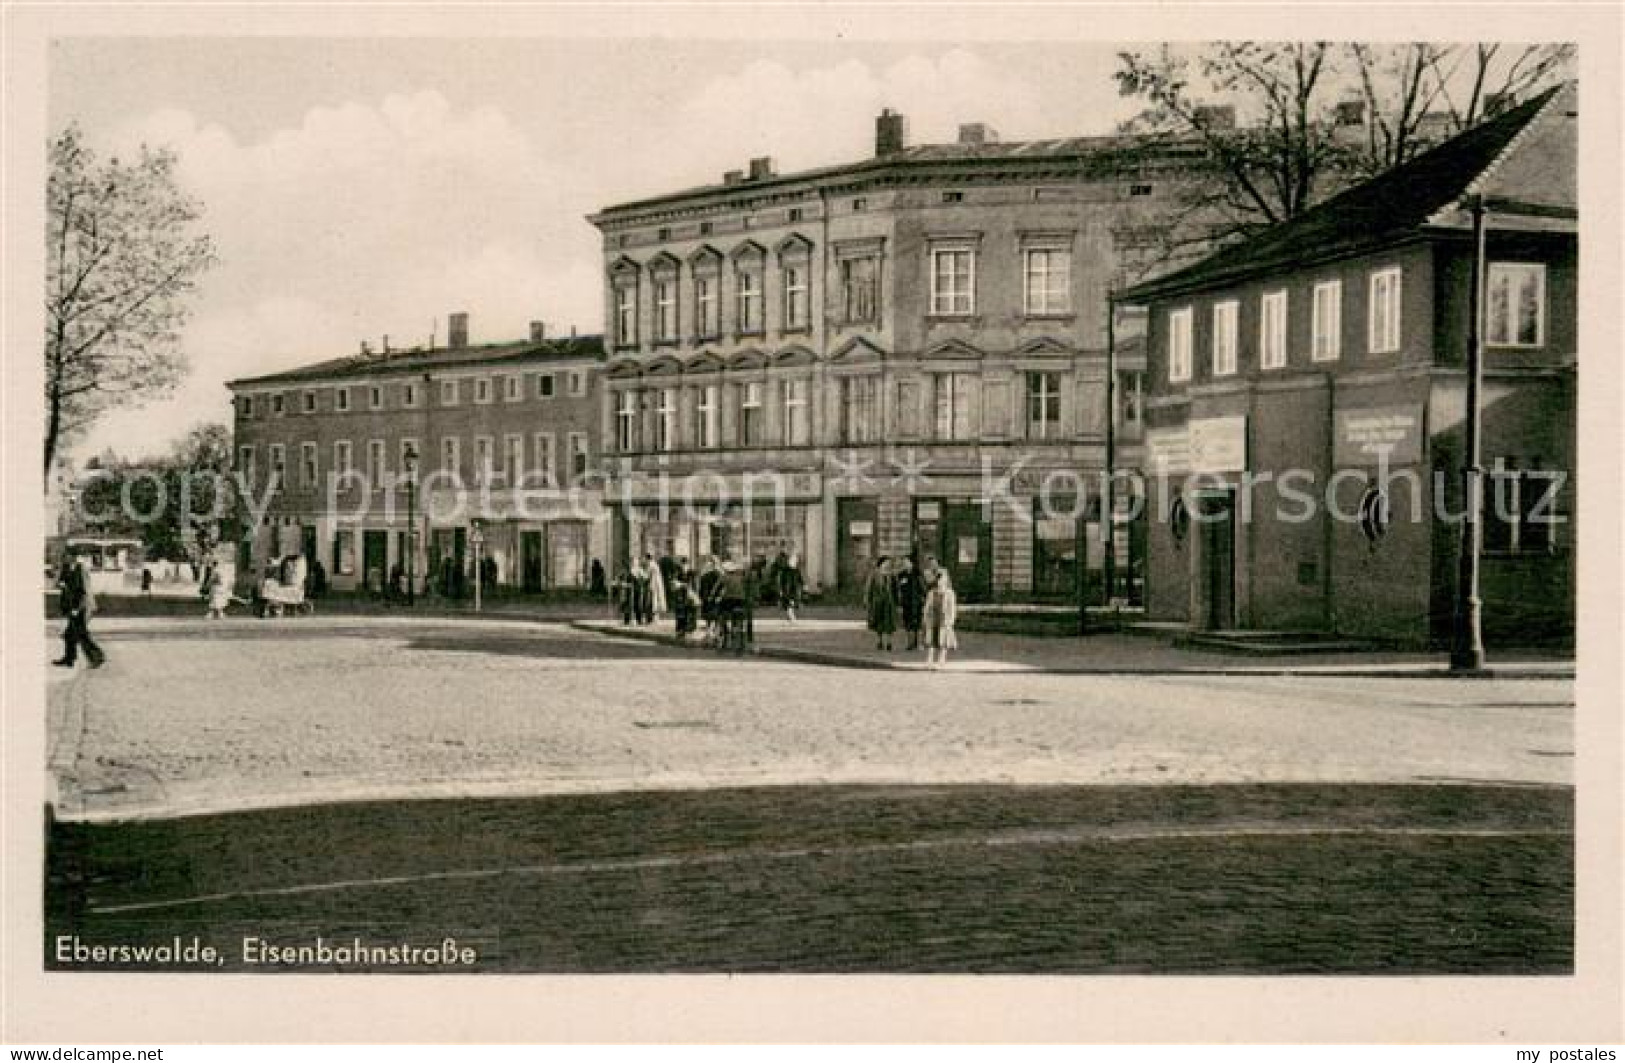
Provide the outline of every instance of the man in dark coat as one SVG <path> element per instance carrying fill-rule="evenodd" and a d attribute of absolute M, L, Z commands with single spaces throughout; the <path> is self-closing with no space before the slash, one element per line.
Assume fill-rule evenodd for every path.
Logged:
<path fill-rule="evenodd" d="M 56 666 L 71 667 L 76 663 L 79 646 L 83 647 L 91 668 L 98 668 L 104 663 L 105 655 L 92 638 L 88 629 L 89 618 L 95 608 L 95 601 L 88 584 L 88 578 L 76 560 L 71 558 L 64 563 L 59 582 L 59 606 L 68 623 L 63 633 L 64 649 L 62 658 L 53 662 Z"/>

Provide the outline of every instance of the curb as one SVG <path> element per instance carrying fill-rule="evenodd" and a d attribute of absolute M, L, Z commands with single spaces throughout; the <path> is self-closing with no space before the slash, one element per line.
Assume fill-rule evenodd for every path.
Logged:
<path fill-rule="evenodd" d="M 1385 667 L 1341 668 L 1313 665 L 1193 666 L 1054 666 L 984 662 L 960 662 L 946 669 L 949 674 L 1116 676 L 1198 676 L 1394 679 L 1529 679 L 1574 681 L 1574 667 L 1543 669 L 1515 666 L 1487 669 L 1471 675 L 1456 675 L 1446 667 L 1404 668 Z M 747 656 L 853 669 L 931 672 L 922 662 L 877 659 L 824 651 L 758 644 L 747 649 Z M 570 621 L 569 627 L 594 634 L 631 639 L 683 649 L 716 651 L 698 642 L 679 640 L 675 635 L 595 621 Z"/>

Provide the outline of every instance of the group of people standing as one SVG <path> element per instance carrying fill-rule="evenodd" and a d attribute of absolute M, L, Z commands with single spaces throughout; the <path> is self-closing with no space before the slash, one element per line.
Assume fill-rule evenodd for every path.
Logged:
<path fill-rule="evenodd" d="M 917 650 L 923 643 L 928 666 L 946 664 L 949 651 L 957 648 L 957 598 L 947 571 L 931 556 L 917 567 L 912 558 L 880 556 L 866 583 L 864 597 L 868 628 L 877 638 L 876 648 L 885 652 L 893 650 L 893 637 L 900 627 L 908 636 L 907 650 Z"/>
<path fill-rule="evenodd" d="M 754 639 L 754 611 L 759 603 L 769 599 L 783 609 L 787 621 L 795 622 L 805 588 L 799 557 L 794 551 L 782 551 L 770 562 L 760 557 L 750 564 L 708 556 L 698 571 L 688 561 L 668 556 L 656 560 L 651 553 L 635 559 L 612 584 L 612 600 L 623 624 L 645 626 L 672 616 L 678 638 L 695 635 L 703 624 L 708 635 L 720 638 L 725 632 L 737 634 L 743 644 Z"/>

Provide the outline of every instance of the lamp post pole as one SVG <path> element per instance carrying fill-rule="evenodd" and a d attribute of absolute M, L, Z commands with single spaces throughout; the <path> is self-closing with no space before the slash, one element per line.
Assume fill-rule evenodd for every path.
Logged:
<path fill-rule="evenodd" d="M 1481 625 L 1480 560 L 1482 541 L 1483 472 L 1481 454 L 1481 403 L 1486 243 L 1485 208 L 1482 195 L 1474 195 L 1465 200 L 1472 217 L 1473 251 L 1469 298 L 1469 328 L 1467 350 L 1466 411 L 1463 469 L 1465 499 L 1459 563 L 1454 637 L 1450 665 L 1451 671 L 1467 673 L 1483 671 L 1485 659 Z"/>
<path fill-rule="evenodd" d="M 470 539 L 473 550 L 474 611 L 478 613 L 481 609 L 483 576 L 482 561 L 482 549 L 484 541 L 483 529 L 479 521 L 474 521 Z"/>
<path fill-rule="evenodd" d="M 407 479 L 408 507 L 409 513 L 406 540 L 407 605 L 415 606 L 416 564 L 415 566 L 417 531 L 415 508 L 416 492 L 416 466 L 418 455 L 412 446 L 408 444 L 403 459 Z"/>

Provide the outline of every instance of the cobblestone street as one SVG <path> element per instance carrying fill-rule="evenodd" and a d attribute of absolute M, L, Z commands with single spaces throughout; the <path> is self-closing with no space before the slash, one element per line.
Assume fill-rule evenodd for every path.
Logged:
<path fill-rule="evenodd" d="M 734 785 L 881 783 L 1086 784 L 1284 782 L 1571 782 L 1572 690 L 1568 681 L 1176 676 L 1055 676 L 866 671 L 720 656 L 586 634 L 562 626 L 496 622 L 323 619 L 267 624 L 127 620 L 106 626 L 109 666 L 95 672 L 53 676 L 51 749 L 63 816 L 166 814 L 343 799 L 525 794 Z"/>

